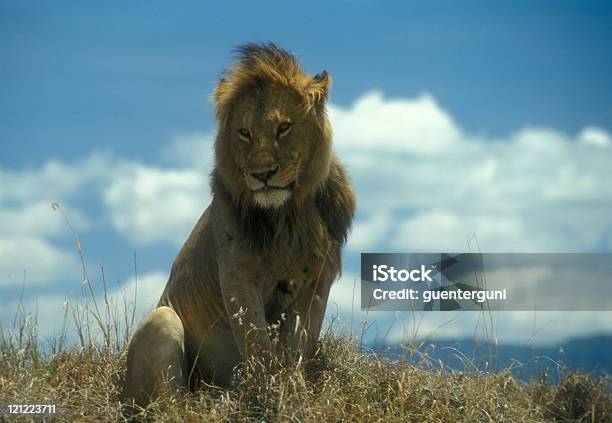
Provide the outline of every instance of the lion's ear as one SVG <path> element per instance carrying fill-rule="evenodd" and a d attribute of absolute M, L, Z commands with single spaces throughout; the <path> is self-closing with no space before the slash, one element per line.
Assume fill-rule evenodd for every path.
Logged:
<path fill-rule="evenodd" d="M 331 78 L 326 70 L 323 70 L 322 72 L 316 75 L 309 80 L 307 84 L 306 90 L 308 97 L 312 104 L 316 104 L 321 103 L 326 101 L 328 97 L 330 86 L 331 88 Z"/>

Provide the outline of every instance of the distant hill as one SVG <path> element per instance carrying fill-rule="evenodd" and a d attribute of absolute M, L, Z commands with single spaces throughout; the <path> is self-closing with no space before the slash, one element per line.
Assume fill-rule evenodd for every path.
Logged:
<path fill-rule="evenodd" d="M 574 338 L 554 346 L 547 346 L 508 344 L 502 344 L 495 346 L 488 344 L 485 339 L 475 343 L 473 339 L 454 340 L 436 339 L 425 342 L 419 349 L 420 353 L 425 354 L 427 359 L 432 359 L 442 363 L 450 369 L 457 369 L 464 370 L 467 362 L 472 364 L 481 370 L 497 371 L 511 366 L 514 374 L 521 379 L 526 381 L 535 377 L 545 376 L 548 380 L 554 383 L 558 382 L 560 376 L 570 371 L 580 371 L 590 373 L 595 375 L 612 374 L 612 334 L 579 338 Z M 387 357 L 398 358 L 405 355 L 410 348 L 400 345 L 375 346 L 374 351 Z M 417 361 L 424 356 L 418 354 L 413 356 L 413 360 Z"/>

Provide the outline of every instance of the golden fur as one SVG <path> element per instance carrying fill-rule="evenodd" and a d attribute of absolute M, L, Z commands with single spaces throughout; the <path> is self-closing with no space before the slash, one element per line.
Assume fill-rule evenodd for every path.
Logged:
<path fill-rule="evenodd" d="M 202 216 L 174 262 L 171 275 L 157 307 L 139 326 L 129 346 L 124 399 L 145 406 L 166 378 L 173 389 L 196 386 L 199 380 L 226 386 L 231 385 L 234 367 L 251 354 L 268 354 L 272 349 L 268 326 L 277 322 L 282 342 L 297 352 L 311 357 L 321 328 L 330 287 L 341 271 L 341 251 L 354 214 L 355 199 L 343 167 L 332 151 L 331 129 L 325 110 L 330 84 L 329 75 L 325 71 L 313 77 L 305 73 L 293 55 L 272 44 L 247 44 L 239 47 L 237 60 L 216 87 L 213 95 L 219 131 L 215 142 L 215 167 L 211 175 L 212 202 Z"/>

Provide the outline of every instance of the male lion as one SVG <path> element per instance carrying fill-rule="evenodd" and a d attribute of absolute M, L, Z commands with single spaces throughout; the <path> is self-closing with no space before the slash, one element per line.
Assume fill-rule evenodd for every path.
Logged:
<path fill-rule="evenodd" d="M 305 73 L 294 56 L 273 44 L 247 44 L 239 47 L 237 60 L 218 83 L 213 93 L 219 130 L 215 142 L 215 167 L 211 175 L 212 202 L 203 214 L 173 264 L 171 275 L 156 309 L 141 322 L 129 344 L 124 399 L 145 407 L 166 380 L 172 389 L 196 386 L 199 380 L 222 386 L 231 385 L 235 366 L 251 355 L 264 357 L 273 349 L 269 326 L 279 324 L 278 335 L 283 345 L 306 357 L 313 355 L 323 320 L 330 287 L 341 271 L 341 251 L 354 214 L 355 199 L 343 166 L 331 150 L 331 128 L 325 111 L 331 81 L 326 71 L 313 77 Z"/>

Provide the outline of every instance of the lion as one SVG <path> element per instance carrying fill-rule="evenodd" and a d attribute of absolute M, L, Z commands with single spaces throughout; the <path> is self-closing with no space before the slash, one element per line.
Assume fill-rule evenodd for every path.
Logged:
<path fill-rule="evenodd" d="M 123 400 L 145 407 L 160 393 L 162 383 L 174 390 L 194 388 L 201 381 L 223 387 L 233 386 L 236 367 L 250 356 L 263 356 L 273 351 L 270 325 L 276 325 L 278 338 L 290 351 L 297 351 L 302 358 L 312 358 L 321 329 L 331 285 L 341 273 L 341 250 L 347 238 L 355 210 L 355 198 L 345 169 L 332 150 L 332 131 L 326 112 L 331 80 L 326 70 L 314 76 L 305 73 L 294 55 L 271 43 L 249 44 L 238 47 L 236 60 L 216 86 L 212 95 L 218 126 L 214 147 L 215 165 L 210 177 L 212 199 L 176 258 L 168 281 L 156 309 L 143 319 L 129 343 Z"/>

